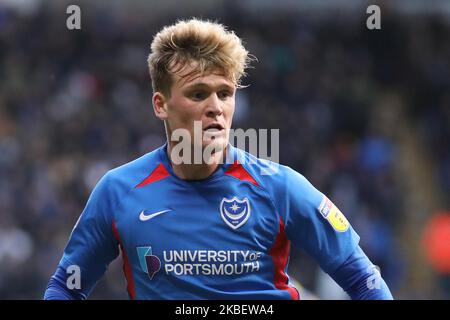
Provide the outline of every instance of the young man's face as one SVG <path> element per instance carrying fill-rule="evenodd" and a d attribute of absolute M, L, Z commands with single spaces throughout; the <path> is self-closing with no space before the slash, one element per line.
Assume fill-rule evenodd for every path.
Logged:
<path fill-rule="evenodd" d="M 178 129 L 184 129 L 188 131 L 191 138 L 192 144 L 201 145 L 203 149 L 208 146 L 221 150 L 225 148 L 228 142 L 230 129 L 235 107 L 235 97 L 236 87 L 234 83 L 223 75 L 219 70 L 208 71 L 203 74 L 197 73 L 186 77 L 182 77 L 195 69 L 189 66 L 181 72 L 174 75 L 170 97 L 164 97 L 165 112 L 162 117 L 157 115 L 161 119 L 166 121 L 168 134 L 170 139 L 173 132 Z M 202 134 L 194 136 L 194 121 L 201 121 L 200 129 Z"/>

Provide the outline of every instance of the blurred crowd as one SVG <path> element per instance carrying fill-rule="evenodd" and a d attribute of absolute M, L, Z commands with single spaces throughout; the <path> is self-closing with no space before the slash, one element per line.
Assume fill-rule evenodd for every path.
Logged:
<path fill-rule="evenodd" d="M 382 30 L 370 31 L 365 26 L 366 15 L 353 16 L 318 13 L 263 13 L 241 9 L 234 3 L 213 12 L 203 12 L 201 17 L 220 20 L 242 37 L 248 50 L 259 59 L 243 82 L 250 86 L 238 92 L 234 128 L 280 128 L 280 162 L 298 170 L 339 206 L 361 237 L 361 246 L 379 268 L 395 296 L 406 298 L 431 298 L 409 290 L 404 280 L 410 270 L 399 238 L 409 213 L 405 210 L 406 197 L 397 167 L 400 149 L 396 129 L 402 121 L 408 121 L 432 162 L 432 170 L 438 181 L 437 189 L 444 195 L 450 193 L 450 62 L 450 25 L 433 16 L 406 16 L 390 13 L 383 17 Z M 151 105 L 152 90 L 146 62 L 152 37 L 161 27 L 185 16 L 174 11 L 164 16 L 153 16 L 147 12 L 108 11 L 97 8 L 83 11 L 82 30 L 68 31 L 65 24 L 66 14 L 42 8 L 30 14 L 21 14 L 0 4 L 0 299 L 41 299 L 50 276 L 54 272 L 72 228 L 83 208 L 94 185 L 107 170 L 127 162 L 161 145 L 165 139 L 163 125 L 154 117 Z M 321 298 L 327 298 L 327 290 L 320 291 L 321 277 L 316 264 L 299 247 L 290 260 L 290 275 Z M 120 263 L 115 263 L 91 297 L 108 299 L 127 298 Z"/>

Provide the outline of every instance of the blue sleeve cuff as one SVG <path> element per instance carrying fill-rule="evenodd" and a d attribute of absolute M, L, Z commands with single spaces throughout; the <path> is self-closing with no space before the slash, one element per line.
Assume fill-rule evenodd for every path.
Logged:
<path fill-rule="evenodd" d="M 79 290 L 72 290 L 68 288 L 66 284 L 68 276 L 65 270 L 59 265 L 55 273 L 51 278 L 46 289 L 44 296 L 44 300 L 86 300 L 86 295 Z"/>
<path fill-rule="evenodd" d="M 365 254 L 362 249 L 358 246 L 347 260 L 336 270 L 329 275 L 348 293 L 352 300 L 393 300 L 393 297 L 390 291 L 377 268 L 372 263 Z"/>

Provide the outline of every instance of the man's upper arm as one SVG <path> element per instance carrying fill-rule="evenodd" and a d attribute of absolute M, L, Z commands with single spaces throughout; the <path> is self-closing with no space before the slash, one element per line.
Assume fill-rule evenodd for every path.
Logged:
<path fill-rule="evenodd" d="M 296 247 L 302 248 L 316 260 L 324 271 L 330 273 L 340 266 L 353 252 L 357 246 L 359 241 L 359 237 L 353 229 L 348 221 L 336 206 L 323 194 L 314 187 L 305 177 L 289 168 L 284 174 L 285 190 L 283 198 L 278 201 L 281 205 L 281 210 L 285 215 L 286 234 Z"/>
<path fill-rule="evenodd" d="M 115 192 L 113 183 L 109 174 L 106 174 L 98 183 L 91 194 L 83 211 L 72 232 L 59 265 L 62 269 L 66 270 L 72 265 L 79 267 L 81 280 L 81 289 L 84 294 L 88 295 L 97 281 L 99 280 L 106 270 L 109 263 L 116 258 L 119 253 L 117 241 L 113 235 L 112 226 L 114 217 L 113 216 L 117 201 L 117 196 Z"/>

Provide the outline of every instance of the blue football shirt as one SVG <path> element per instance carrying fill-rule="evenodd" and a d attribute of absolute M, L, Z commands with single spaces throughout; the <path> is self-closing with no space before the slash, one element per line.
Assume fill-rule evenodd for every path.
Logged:
<path fill-rule="evenodd" d="M 358 245 L 359 238 L 339 209 L 300 174 L 290 168 L 257 158 L 230 145 L 226 148 L 228 160 L 207 179 L 191 181 L 181 179 L 174 175 L 165 145 L 139 158 L 108 172 L 95 187 L 71 235 L 59 265 L 65 269 L 76 264 L 81 270 L 82 290 L 88 294 L 106 270 L 109 263 L 122 252 L 128 295 L 133 299 L 299 299 L 298 290 L 290 283 L 287 271 L 291 247 L 302 248 L 316 260 L 324 271 L 331 273 L 344 263 Z"/>

